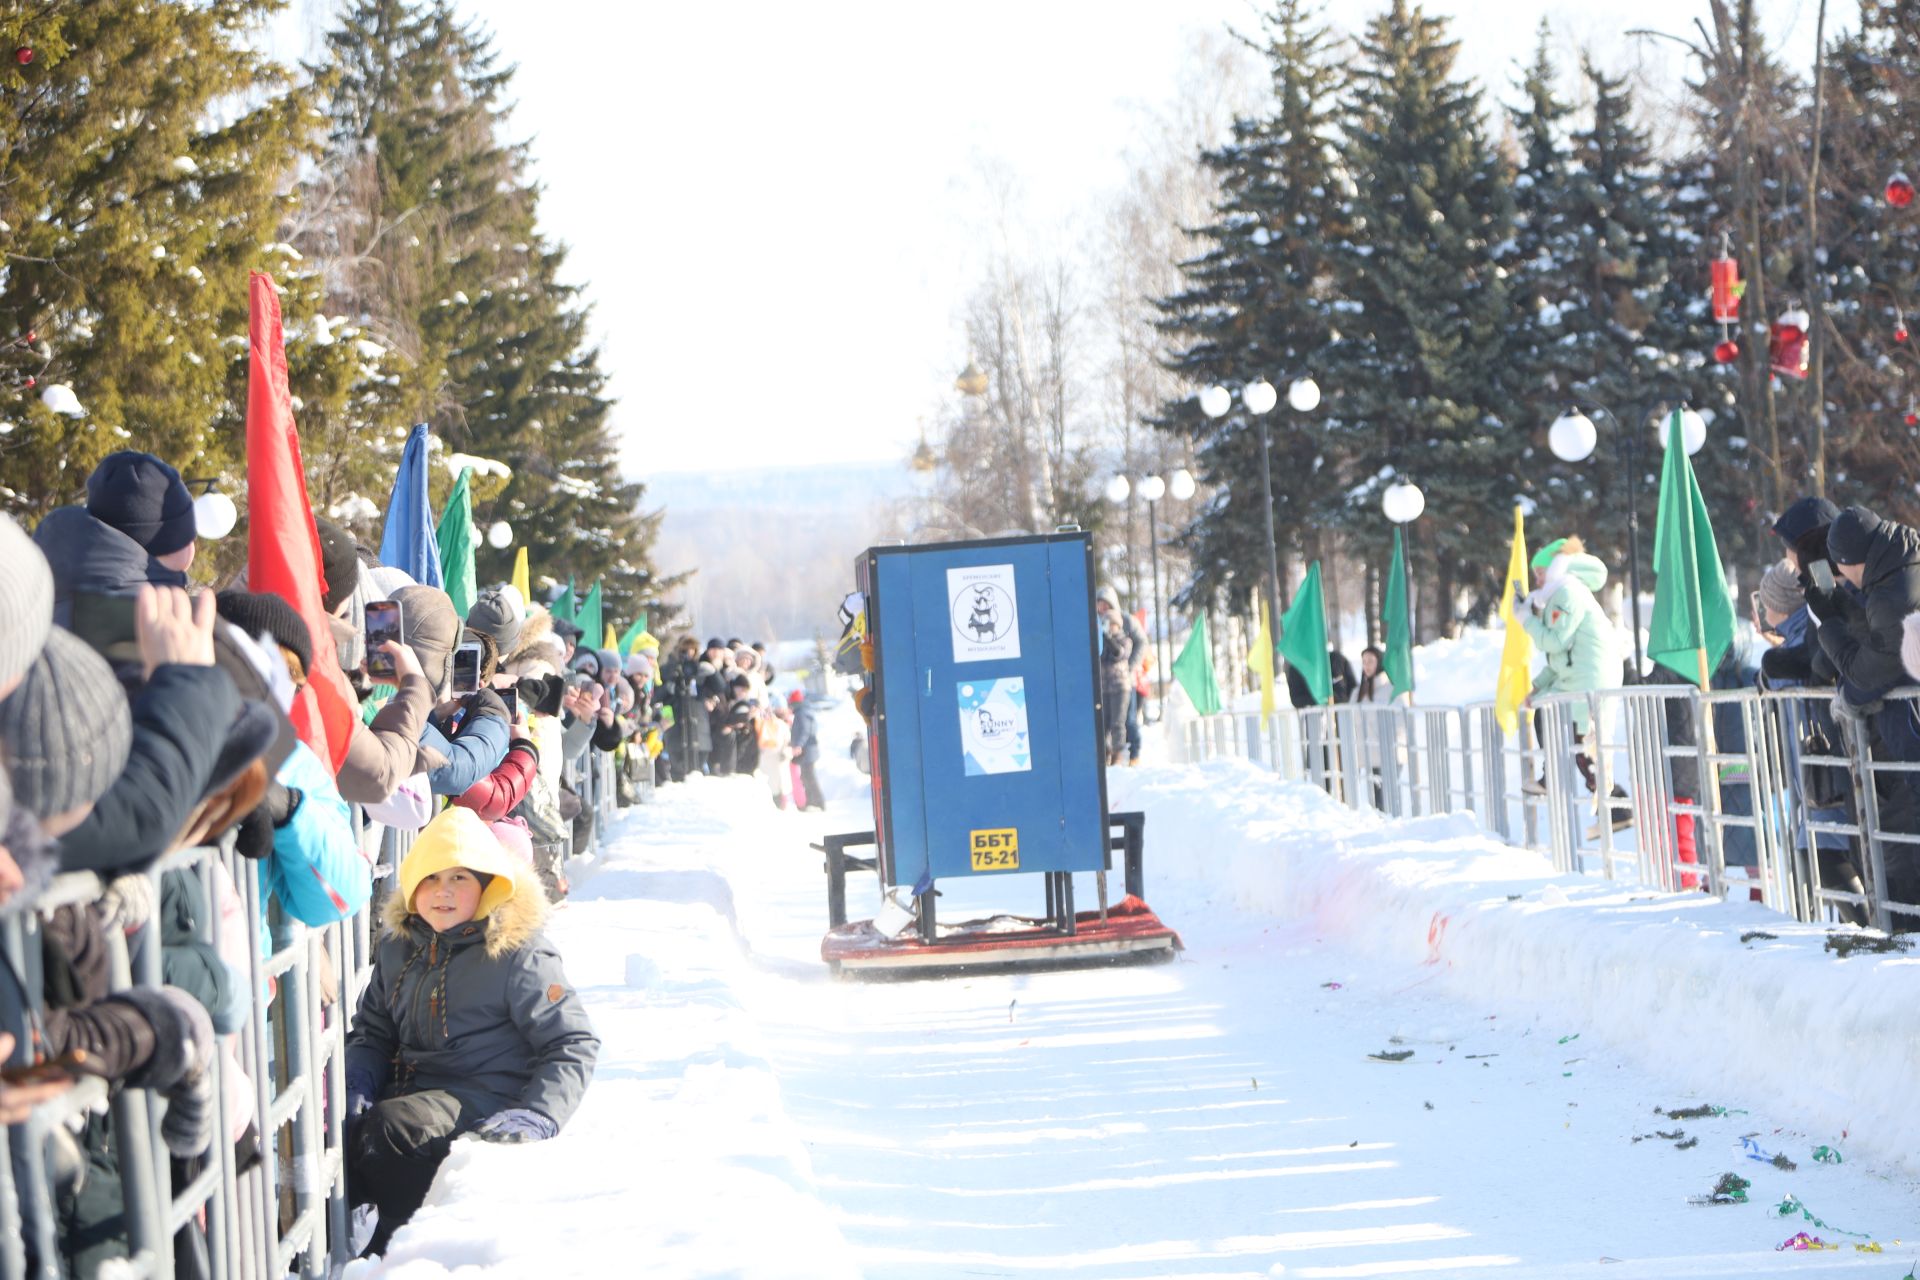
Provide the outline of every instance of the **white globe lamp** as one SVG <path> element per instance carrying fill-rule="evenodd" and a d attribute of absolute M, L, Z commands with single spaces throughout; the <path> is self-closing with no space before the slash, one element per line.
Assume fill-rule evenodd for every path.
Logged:
<path fill-rule="evenodd" d="M 1156 502 L 1162 498 L 1166 491 L 1166 483 L 1163 478 L 1153 474 L 1141 480 L 1138 487 L 1138 491 L 1141 498 L 1149 502 Z"/>
<path fill-rule="evenodd" d="M 1688 407 L 1683 407 L 1659 418 L 1658 425 L 1661 447 L 1665 449 L 1670 430 L 1670 425 L 1675 412 L 1679 416 L 1683 449 L 1689 457 L 1697 454 L 1704 445 L 1707 432 L 1706 423 L 1700 414 Z"/>
<path fill-rule="evenodd" d="M 1404 524 L 1416 519 L 1423 513 L 1425 504 L 1424 494 L 1418 486 L 1407 482 L 1399 482 L 1387 487 L 1382 494 L 1382 510 L 1389 520 L 1397 524 Z"/>
<path fill-rule="evenodd" d="M 1310 377 L 1303 377 L 1290 384 L 1288 391 L 1288 403 L 1297 412 L 1309 412 L 1318 406 L 1321 400 L 1321 392 L 1316 382 Z"/>
<path fill-rule="evenodd" d="M 1125 475 L 1114 475 L 1106 485 L 1105 494 L 1108 501 L 1116 505 L 1126 502 L 1131 493 L 1131 484 Z"/>
<path fill-rule="evenodd" d="M 1173 473 L 1169 481 L 1168 492 L 1176 501 L 1185 501 L 1192 498 L 1196 490 L 1196 482 L 1190 471 L 1185 468 L 1180 468 Z"/>
<path fill-rule="evenodd" d="M 504 549 L 511 545 L 513 538 L 513 531 L 510 525 L 505 521 L 496 521 L 489 528 L 487 534 L 488 544 L 495 549 Z"/>
<path fill-rule="evenodd" d="M 237 508 L 232 499 L 223 493 L 209 492 L 195 499 L 193 506 L 196 537 L 217 540 L 224 537 L 232 531 L 237 521 Z"/>
<path fill-rule="evenodd" d="M 1207 416 L 1217 418 L 1226 414 L 1231 406 L 1231 395 L 1225 387 L 1216 384 L 1203 389 L 1198 396 L 1199 406 Z"/>
<path fill-rule="evenodd" d="M 1596 428 L 1591 420 L 1577 409 L 1569 409 L 1553 422 L 1549 431 L 1549 443 L 1552 453 L 1561 460 L 1571 463 L 1582 462 L 1593 453 L 1597 440 Z"/>
<path fill-rule="evenodd" d="M 1274 408 L 1278 399 L 1278 393 L 1271 383 L 1262 378 L 1244 387 L 1242 391 L 1242 400 L 1248 410 L 1255 414 L 1265 414 Z"/>

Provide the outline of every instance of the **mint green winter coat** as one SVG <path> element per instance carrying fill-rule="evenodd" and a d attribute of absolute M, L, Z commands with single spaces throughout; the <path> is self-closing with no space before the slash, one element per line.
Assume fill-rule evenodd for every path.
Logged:
<path fill-rule="evenodd" d="M 1533 683 L 1533 694 L 1580 693 L 1613 686 L 1619 679 L 1619 665 L 1614 653 L 1613 628 L 1596 599 L 1609 577 L 1605 564 L 1594 556 L 1582 553 L 1557 558 L 1550 578 L 1559 570 L 1559 580 L 1537 606 L 1530 604 L 1523 613 L 1522 625 L 1546 661 Z M 1577 730 L 1584 736 L 1589 726 L 1589 712 L 1585 701 L 1574 704 L 1572 715 Z"/>

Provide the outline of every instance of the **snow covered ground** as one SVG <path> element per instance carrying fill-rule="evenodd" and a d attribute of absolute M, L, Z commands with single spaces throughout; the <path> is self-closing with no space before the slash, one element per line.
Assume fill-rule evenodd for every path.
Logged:
<path fill-rule="evenodd" d="M 831 979 L 817 956 L 826 913 L 817 837 L 869 826 L 862 779 L 829 751 L 829 815 L 775 813 L 752 782 L 699 780 L 628 816 L 553 928 L 605 1041 L 599 1072 L 581 1112 L 558 1140 L 526 1149 L 458 1143 L 427 1205 L 383 1263 L 356 1264 L 349 1276 L 435 1280 L 449 1276 L 944 1277 L 1755 1276 L 1813 1269 L 1898 1280 L 1920 1256 L 1920 1109 L 1910 1103 L 1920 1051 L 1920 959 L 1825 956 L 1811 931 L 1753 909 L 1546 879 L 1546 865 L 1447 818 L 1395 824 L 1348 812 L 1237 763 L 1114 771 L 1113 806 L 1146 809 L 1148 898 L 1189 947 L 1173 964 L 864 984 Z M 974 905 L 1039 909 L 1038 883 L 954 886 L 942 915 Z M 1694 1205 L 1728 1171 L 1752 1181 L 1746 1204 Z M 1802 1230 L 1840 1248 L 1781 1254 L 1776 1247 Z M 1678 1120 L 1654 1112 L 1699 1105 L 1725 1112 Z M 871 878 L 854 877 L 854 909 L 874 901 Z M 1789 1196 L 1824 1224 L 1777 1212 Z M 851 730 L 829 717 L 829 743 Z"/>

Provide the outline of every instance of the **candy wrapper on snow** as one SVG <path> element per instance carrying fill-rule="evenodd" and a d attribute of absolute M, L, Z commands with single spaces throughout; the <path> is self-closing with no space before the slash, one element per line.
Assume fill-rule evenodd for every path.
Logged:
<path fill-rule="evenodd" d="M 1800 1232 L 1776 1247 L 1776 1251 L 1838 1251 L 1840 1246 L 1822 1241 L 1819 1237 L 1812 1236 L 1805 1232 Z"/>

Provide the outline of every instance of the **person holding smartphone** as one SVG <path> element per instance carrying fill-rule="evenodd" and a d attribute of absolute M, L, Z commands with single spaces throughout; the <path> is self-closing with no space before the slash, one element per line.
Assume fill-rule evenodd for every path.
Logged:
<path fill-rule="evenodd" d="M 460 796 L 489 775 L 505 757 L 512 734 L 505 707 L 493 690 L 482 688 L 461 694 L 454 691 L 455 654 L 462 642 L 463 622 L 445 591 L 417 584 L 397 591 L 392 598 L 400 605 L 404 645 L 411 649 L 438 701 L 427 717 L 420 740 L 426 759 L 430 790 L 434 795 Z"/>

